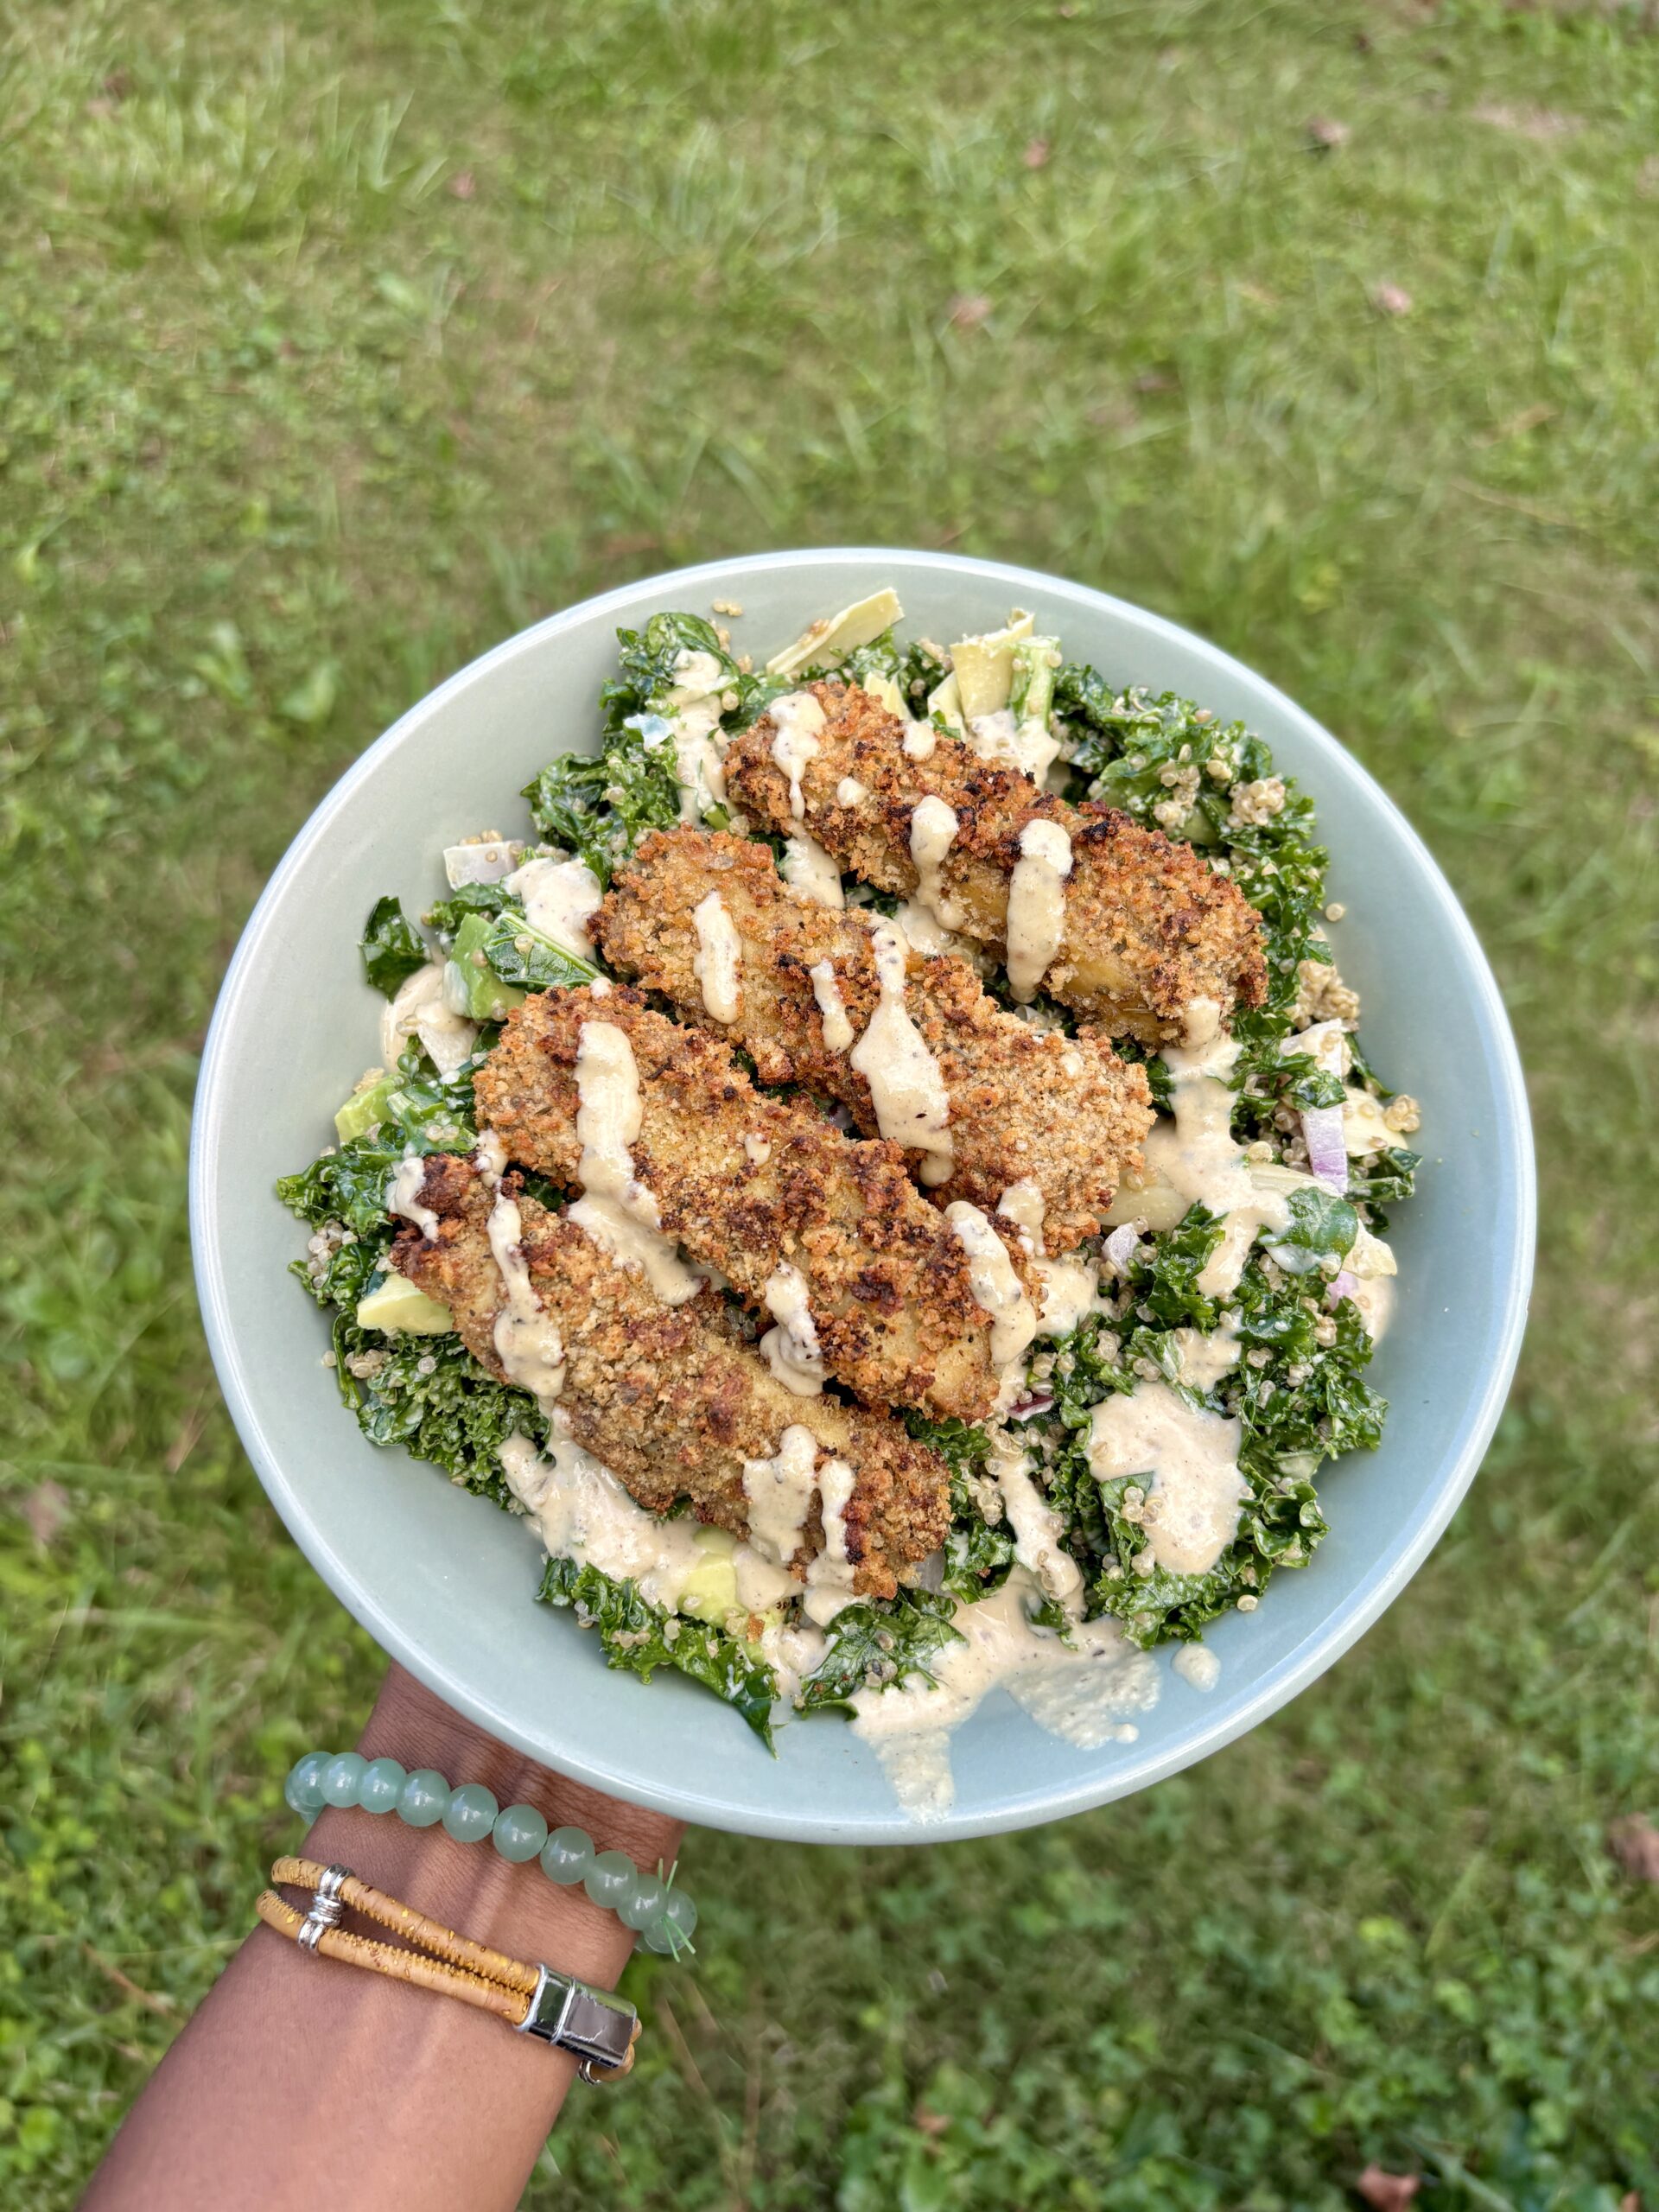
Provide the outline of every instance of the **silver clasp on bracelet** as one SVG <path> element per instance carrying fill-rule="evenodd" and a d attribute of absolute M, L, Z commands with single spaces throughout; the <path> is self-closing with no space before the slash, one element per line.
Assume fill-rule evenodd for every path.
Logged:
<path fill-rule="evenodd" d="M 344 1881 L 352 1878 L 352 1870 L 338 1864 L 327 1866 L 319 1880 L 312 1903 L 296 1938 L 301 1949 L 314 1956 L 323 1932 L 339 1923 L 343 1908 L 340 1894 Z"/>
<path fill-rule="evenodd" d="M 628 2069 L 639 2022 L 635 2007 L 623 2000 L 613 1999 L 572 1978 L 558 1974 L 542 1964 L 526 2016 L 517 2030 L 580 2056 L 579 2074 L 583 2081 L 593 2086 Z"/>

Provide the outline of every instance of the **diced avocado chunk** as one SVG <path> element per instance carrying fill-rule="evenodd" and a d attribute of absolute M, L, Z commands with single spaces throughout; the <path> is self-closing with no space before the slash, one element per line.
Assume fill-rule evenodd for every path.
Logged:
<path fill-rule="evenodd" d="M 395 1272 L 387 1274 L 380 1285 L 359 1301 L 355 1318 L 359 1326 L 384 1332 L 437 1335 L 450 1332 L 454 1325 L 450 1311 Z"/>
<path fill-rule="evenodd" d="M 830 617 L 810 624 L 799 638 L 766 663 L 766 674 L 790 679 L 804 668 L 834 663 L 860 646 L 873 642 L 902 617 L 903 611 L 897 594 L 891 588 L 885 588 Z"/>
<path fill-rule="evenodd" d="M 969 721 L 1008 706 L 1013 681 L 1014 645 L 1033 634 L 1033 615 L 1016 610 L 1001 631 L 964 639 L 951 646 L 951 661 L 963 716 Z"/>
<path fill-rule="evenodd" d="M 334 1123 L 340 1142 L 349 1142 L 363 1135 L 386 1118 L 386 1101 L 397 1086 L 397 1077 L 382 1075 L 378 1080 L 360 1086 L 334 1114 Z"/>
<path fill-rule="evenodd" d="M 458 1009 L 478 1021 L 499 1020 L 526 996 L 524 990 L 503 982 L 488 964 L 486 951 L 493 918 L 474 912 L 464 916 L 454 942 L 445 982 L 454 981 L 454 996 L 464 1002 Z"/>
<path fill-rule="evenodd" d="M 734 1561 L 735 1541 L 727 1531 L 704 1527 L 696 1531 L 696 1541 L 702 1555 L 680 1590 L 677 1604 L 679 1611 L 715 1624 L 723 1624 L 728 1616 L 740 1609 Z"/>

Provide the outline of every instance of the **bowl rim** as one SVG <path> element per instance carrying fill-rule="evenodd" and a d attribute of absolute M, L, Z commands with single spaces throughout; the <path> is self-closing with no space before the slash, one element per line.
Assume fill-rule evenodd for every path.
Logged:
<path fill-rule="evenodd" d="M 192 1252 L 198 1302 L 217 1378 L 240 1440 L 281 1520 L 312 1567 L 382 1649 L 474 1723 L 556 1771 L 675 1817 L 734 1832 L 798 1841 L 930 1843 L 1011 1830 L 1069 1816 L 1143 1789 L 1207 1758 L 1257 1726 L 1323 1674 L 1374 1624 L 1433 1549 L 1478 1471 L 1508 1395 L 1524 1333 L 1533 1271 L 1536 1221 L 1535 1160 L 1524 1077 L 1504 1001 L 1471 923 L 1423 839 L 1363 764 L 1269 679 L 1202 636 L 1148 609 L 1067 577 L 979 556 L 877 545 L 792 549 L 715 559 L 632 580 L 560 609 L 475 657 L 402 713 L 334 782 L 290 842 L 250 912 L 220 986 L 206 1039 L 194 1106 L 188 1172 Z M 626 1768 L 556 1749 L 512 1725 L 427 1656 L 317 1531 L 266 1436 L 243 1374 L 220 1251 L 220 1219 L 212 1168 L 231 1082 L 241 1003 L 264 952 L 265 923 L 286 882 L 361 785 L 372 780 L 404 737 L 489 671 L 598 618 L 709 592 L 741 591 L 743 578 L 796 569 L 865 569 L 882 564 L 901 582 L 904 569 L 1005 584 L 1018 604 L 1026 594 L 1092 603 L 1184 649 L 1215 674 L 1266 695 L 1316 757 L 1340 765 L 1412 852 L 1442 928 L 1457 944 L 1479 1007 L 1481 1035 L 1499 1100 L 1501 1128 L 1493 1133 L 1513 1162 L 1514 1200 L 1506 1248 L 1492 1257 L 1505 1285 L 1495 1351 L 1478 1389 L 1461 1408 L 1461 1438 L 1414 1526 L 1357 1584 L 1345 1602 L 1259 1677 L 1243 1702 L 1166 1748 L 1122 1765 L 1080 1771 L 1076 1783 L 1029 1794 L 1000 1810 L 959 1811 L 919 1824 L 900 1812 L 804 1826 L 782 1806 L 712 1804 Z"/>

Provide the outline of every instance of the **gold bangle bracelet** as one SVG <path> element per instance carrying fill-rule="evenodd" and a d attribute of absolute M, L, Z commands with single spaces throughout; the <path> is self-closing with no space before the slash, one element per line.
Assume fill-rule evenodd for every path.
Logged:
<path fill-rule="evenodd" d="M 360 1880 L 351 1870 L 286 1856 L 275 1861 L 270 1876 L 274 1885 L 311 1889 L 312 1904 L 303 1912 L 269 1889 L 256 1902 L 260 1921 L 304 1950 L 439 1993 L 493 2013 L 513 2029 L 577 2054 L 581 2077 L 590 2085 L 619 2079 L 631 2069 L 640 2024 L 633 2006 L 543 1965 L 524 1962 L 471 1940 Z M 352 1933 L 336 1924 L 346 1906 L 403 1936 L 408 1948 Z"/>

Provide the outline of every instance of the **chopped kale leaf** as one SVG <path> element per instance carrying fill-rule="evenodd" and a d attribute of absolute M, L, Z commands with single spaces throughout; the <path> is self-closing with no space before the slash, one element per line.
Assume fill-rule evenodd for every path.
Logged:
<path fill-rule="evenodd" d="M 378 899 L 370 912 L 359 944 L 366 980 L 387 997 L 392 998 L 408 977 L 427 963 L 428 953 L 423 939 L 404 915 L 399 899 L 391 894 Z"/>
<path fill-rule="evenodd" d="M 990 1440 L 983 1430 L 953 1417 L 933 1419 L 912 1410 L 902 1416 L 912 1435 L 935 1448 L 950 1469 L 950 1527 L 945 1541 L 944 1583 L 946 1591 L 969 1603 L 990 1594 L 1006 1578 L 1014 1560 L 1014 1541 L 1004 1518 L 988 1518 L 985 1506 L 994 1486 L 988 1471 Z M 1000 1499 L 989 1497 L 1000 1516 Z"/>
<path fill-rule="evenodd" d="M 775 1675 L 754 1646 L 706 1623 L 671 1612 L 644 1598 L 632 1580 L 612 1579 L 591 1565 L 581 1566 L 569 1558 L 549 1558 L 537 1595 L 543 1603 L 574 1610 L 581 1626 L 597 1628 L 608 1667 L 633 1672 L 648 1682 L 658 1666 L 667 1666 L 686 1675 L 734 1707 L 769 1748 L 772 1747 L 771 1711 L 779 1692 Z"/>
<path fill-rule="evenodd" d="M 532 1397 L 498 1381 L 468 1354 L 459 1336 L 391 1336 L 359 1328 L 348 1313 L 336 1318 L 334 1337 L 337 1382 L 366 1438 L 377 1446 L 400 1445 L 414 1457 L 439 1465 L 454 1483 L 505 1508 L 512 1498 L 498 1459 L 501 1444 L 516 1433 L 542 1444 L 549 1426 Z"/>
<path fill-rule="evenodd" d="M 1069 1548 L 1086 1575 L 1090 1611 L 1114 1616 L 1139 1644 L 1192 1637 L 1222 1611 L 1262 1594 L 1275 1567 L 1304 1564 L 1325 1531 L 1313 1479 L 1325 1459 L 1377 1444 L 1386 1407 L 1363 1377 L 1372 1349 L 1357 1308 L 1347 1300 L 1326 1314 L 1322 1277 L 1288 1277 L 1274 1255 L 1254 1251 L 1227 1308 L 1242 1356 L 1208 1393 L 1188 1390 L 1172 1337 L 1143 1294 L 1159 1266 L 1156 1252 L 1137 1264 L 1129 1283 L 1135 1306 L 1114 1325 L 1091 1316 L 1058 1344 L 1051 1382 L 1055 1408 L 1028 1425 L 1042 1461 L 1050 1501 L 1062 1517 Z M 1240 1421 L 1239 1471 L 1248 1487 L 1234 1541 L 1206 1574 L 1177 1575 L 1151 1561 L 1141 1522 L 1123 1510 L 1133 1476 L 1102 1481 L 1089 1468 L 1088 1450 L 1094 1407 L 1110 1393 L 1143 1386 L 1145 1360 L 1187 1399 Z"/>
<path fill-rule="evenodd" d="M 894 1688 L 915 1675 L 931 1685 L 937 1680 L 929 1664 L 947 1644 L 963 1640 L 951 1621 L 951 1599 L 923 1591 L 902 1590 L 893 1600 L 853 1604 L 838 1611 L 827 1630 L 829 1648 L 818 1668 L 803 1684 L 795 1703 L 805 1712 L 836 1707 L 852 1711 L 851 1698 L 859 1689 Z"/>
<path fill-rule="evenodd" d="M 280 1179 L 276 1188 L 283 1205 L 315 1227 L 337 1221 L 361 1235 L 386 1230 L 385 1185 L 408 1152 L 468 1151 L 476 1141 L 470 1066 L 447 1079 L 425 1071 L 422 1055 L 407 1051 L 398 1063 L 398 1084 L 385 1098 L 386 1119 L 366 1135 L 325 1152 L 306 1169 Z"/>
<path fill-rule="evenodd" d="M 492 917 L 507 909 L 523 912 L 522 901 L 500 881 L 468 883 L 454 887 L 448 895 L 429 909 L 423 918 L 426 925 L 446 939 L 452 939 L 467 914 L 478 913 Z"/>
<path fill-rule="evenodd" d="M 1355 1204 L 1365 1206 L 1370 1228 L 1380 1233 L 1388 1228 L 1389 1217 L 1386 1208 L 1411 1197 L 1414 1192 L 1415 1172 L 1421 1160 L 1419 1154 L 1403 1147 L 1391 1147 L 1375 1155 L 1376 1166 L 1369 1173 L 1358 1171 L 1358 1162 L 1351 1166 L 1348 1196 Z"/>
<path fill-rule="evenodd" d="M 617 728 L 597 756 L 566 753 L 550 763 L 524 791 L 537 828 L 546 840 L 584 861 L 606 888 L 647 830 L 670 827 L 679 819 L 679 792 L 671 729 L 663 718 L 641 717 L 648 728 Z"/>
<path fill-rule="evenodd" d="M 499 912 L 481 948 L 490 969 L 501 981 L 533 992 L 558 988 L 578 988 L 592 982 L 600 972 L 595 965 L 573 954 L 531 926 L 520 908 Z"/>
<path fill-rule="evenodd" d="M 1142 1243 L 1136 1249 L 1127 1285 L 1133 1294 L 1135 1313 L 1141 1321 L 1169 1328 L 1179 1325 L 1213 1328 L 1218 1312 L 1217 1301 L 1198 1288 L 1198 1277 L 1223 1236 L 1222 1220 L 1195 1203 L 1174 1230 Z"/>
<path fill-rule="evenodd" d="M 1287 1193 L 1287 1207 L 1292 1219 L 1283 1230 L 1266 1231 L 1261 1241 L 1281 1269 L 1292 1275 L 1306 1275 L 1317 1270 L 1322 1259 L 1341 1259 L 1352 1247 L 1358 1235 L 1358 1218 L 1353 1206 L 1344 1198 L 1318 1186 L 1302 1185 Z"/>

